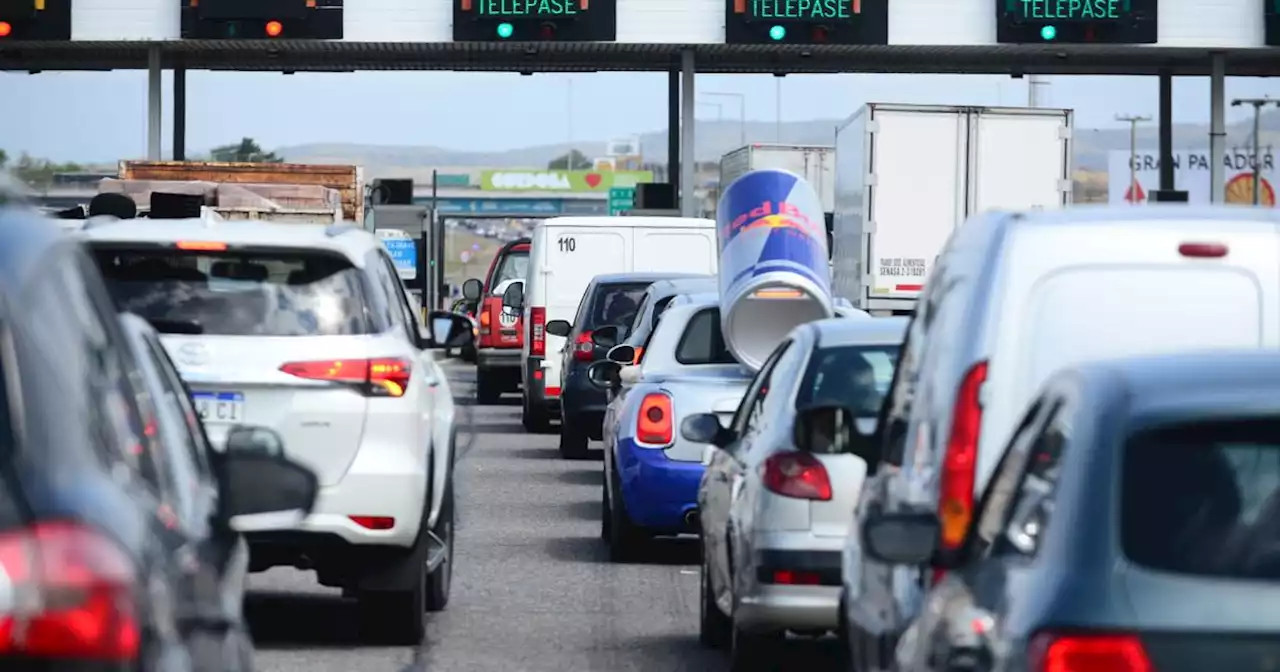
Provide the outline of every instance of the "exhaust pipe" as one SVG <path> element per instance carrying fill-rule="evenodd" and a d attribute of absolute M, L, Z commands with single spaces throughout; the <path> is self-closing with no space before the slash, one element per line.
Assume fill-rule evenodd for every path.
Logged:
<path fill-rule="evenodd" d="M 696 532 L 698 531 L 699 525 L 698 510 L 695 508 L 691 508 L 684 513 L 683 520 L 685 527 L 690 530 Z"/>

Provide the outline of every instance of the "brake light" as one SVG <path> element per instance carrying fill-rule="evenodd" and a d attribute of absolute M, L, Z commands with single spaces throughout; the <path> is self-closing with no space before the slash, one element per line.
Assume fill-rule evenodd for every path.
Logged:
<path fill-rule="evenodd" d="M 666 393 L 649 393 L 641 402 L 637 422 L 636 441 L 645 444 L 667 446 L 673 441 L 673 427 L 672 400 Z"/>
<path fill-rule="evenodd" d="M 591 339 L 591 331 L 581 333 L 577 338 L 574 347 L 573 356 L 576 361 L 584 361 L 588 362 L 592 361 L 594 352 L 594 344 Z"/>
<path fill-rule="evenodd" d="M 7 37 L 12 34 L 12 25 L 9 23 L 4 21 L 0 21 L 0 38 Z"/>
<path fill-rule="evenodd" d="M 174 244 L 178 249 L 192 251 L 225 251 L 228 247 L 226 243 L 213 241 L 179 241 Z"/>
<path fill-rule="evenodd" d="M 1218 243 L 1188 243 L 1180 244 L 1178 250 L 1183 257 L 1198 258 L 1221 258 L 1227 256 L 1228 250 L 1226 245 Z"/>
<path fill-rule="evenodd" d="M 382 516 L 371 516 L 353 515 L 347 517 L 360 526 L 366 529 L 380 531 L 393 529 L 395 524 L 395 518 Z"/>
<path fill-rule="evenodd" d="M 530 355 L 540 357 L 545 356 L 545 308 L 541 307 L 531 307 L 530 311 L 529 329 Z"/>
<path fill-rule="evenodd" d="M 641 362 L 644 350 L 644 347 L 636 347 L 634 356 L 632 364 L 638 364 Z"/>
<path fill-rule="evenodd" d="M 0 656 L 107 661 L 131 661 L 138 657 L 141 636 L 133 599 L 137 577 L 134 562 L 119 546 L 96 531 L 71 522 L 45 522 L 23 530 L 0 534 L 0 572 L 7 587 L 0 599 Z"/>
<path fill-rule="evenodd" d="M 1041 633 L 1033 638 L 1029 648 L 1030 669 L 1034 672 L 1152 672 L 1153 667 L 1139 638 L 1129 634 L 1107 634 L 1089 633 L 1056 635 L 1052 633 Z"/>
<path fill-rule="evenodd" d="M 765 488 L 774 493 L 791 498 L 825 501 L 832 499 L 832 487 L 828 473 L 821 461 L 809 453 L 794 451 L 774 454 L 767 458 L 762 466 L 762 482 Z"/>
<path fill-rule="evenodd" d="M 490 327 L 492 319 L 488 309 L 484 309 L 481 313 L 479 319 L 480 333 L 484 335 L 490 335 Z"/>
<path fill-rule="evenodd" d="M 821 575 L 816 572 L 812 572 L 789 570 L 776 570 L 770 575 L 771 583 L 779 585 L 821 585 Z"/>
<path fill-rule="evenodd" d="M 401 397 L 405 394 L 411 375 L 412 365 L 406 360 L 395 358 L 380 358 L 376 359 L 344 359 L 294 362 L 286 363 L 279 367 L 280 371 L 300 378 L 316 380 L 324 380 L 362 385 L 366 393 L 375 396 Z"/>
<path fill-rule="evenodd" d="M 267 36 L 272 38 L 280 36 L 283 31 L 283 25 L 278 21 L 273 20 L 267 22 L 265 25 L 265 32 Z"/>
<path fill-rule="evenodd" d="M 986 361 L 979 361 L 968 370 L 960 383 L 954 406 L 952 423 L 942 468 L 938 514 L 941 525 L 941 542 L 944 550 L 956 550 L 963 542 L 973 515 L 976 460 L 982 413 L 979 397 L 980 390 L 986 378 L 988 366 Z M 935 581 L 940 579 L 941 573 L 935 573 Z"/>

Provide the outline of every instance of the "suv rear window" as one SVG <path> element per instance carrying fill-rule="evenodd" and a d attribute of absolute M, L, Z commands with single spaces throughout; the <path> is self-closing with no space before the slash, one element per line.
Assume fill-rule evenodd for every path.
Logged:
<path fill-rule="evenodd" d="M 122 311 L 132 312 L 152 322 L 159 331 L 213 335 L 293 336 L 342 335 L 373 333 L 360 272 L 343 256 L 312 251 L 194 252 L 105 248 L 94 249 L 95 258 L 107 282 L 109 291 Z"/>
<path fill-rule="evenodd" d="M 899 346 L 843 346 L 818 349 L 811 359 L 798 391 L 796 407 L 803 408 L 812 404 L 832 403 L 848 407 L 862 417 L 876 417 L 891 382 L 899 351 Z"/>
<path fill-rule="evenodd" d="M 721 331 L 719 308 L 709 308 L 698 312 L 688 322 L 676 350 L 676 361 L 683 365 L 728 364 L 734 364 L 738 362 L 728 350 Z"/>
<path fill-rule="evenodd" d="M 489 291 L 494 293 L 503 281 L 510 280 L 522 280 L 526 279 L 529 263 L 529 250 L 513 250 L 508 252 L 500 258 L 489 283 Z"/>
<path fill-rule="evenodd" d="M 1248 579 L 1280 580 L 1280 417 L 1172 423 L 1134 435 L 1125 446 L 1122 469 L 1121 538 L 1123 553 L 1136 564 L 1159 570 L 1187 574 Z"/>
<path fill-rule="evenodd" d="M 590 330 L 607 325 L 614 325 L 628 329 L 634 322 L 639 303 L 651 283 L 617 283 L 615 284 L 601 284 L 597 286 L 591 299 L 591 306 L 580 326 L 584 330 Z"/>

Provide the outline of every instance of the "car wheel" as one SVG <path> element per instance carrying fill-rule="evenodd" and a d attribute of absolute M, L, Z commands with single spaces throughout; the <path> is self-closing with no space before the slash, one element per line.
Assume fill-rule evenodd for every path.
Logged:
<path fill-rule="evenodd" d="M 611 500 L 609 508 L 610 517 L 608 525 L 609 529 L 608 543 L 610 560 L 614 562 L 627 562 L 636 557 L 648 540 L 648 536 L 643 529 L 633 523 L 626 510 L 625 499 L 621 493 L 621 488 L 615 476 L 612 488 L 617 495 L 617 501 Z"/>
<path fill-rule="evenodd" d="M 585 433 L 575 427 L 573 421 L 567 421 L 561 422 L 559 440 L 559 450 L 562 458 L 574 460 L 586 459 L 589 455 L 588 444 L 588 438 Z"/>
<path fill-rule="evenodd" d="M 700 641 L 706 648 L 721 649 L 731 642 L 733 625 L 731 619 L 725 615 L 716 603 L 710 580 L 705 550 L 703 549 L 700 570 L 701 597 L 700 604 L 700 630 L 699 635 Z"/>
<path fill-rule="evenodd" d="M 357 596 L 359 626 L 362 640 L 369 643 L 397 646 L 418 646 L 424 639 L 427 584 L 426 568 L 424 562 L 412 587 L 399 591 L 360 591 Z"/>
<path fill-rule="evenodd" d="M 481 405 L 493 405 L 499 403 L 501 398 L 502 390 L 499 384 L 501 382 L 496 374 L 482 369 L 477 371 L 476 388 L 477 403 Z"/>
<path fill-rule="evenodd" d="M 529 403 L 527 397 L 524 401 L 522 412 L 522 425 L 527 432 L 539 434 L 547 432 L 550 428 L 550 419 L 546 411 L 534 408 Z"/>
<path fill-rule="evenodd" d="M 443 611 L 449 602 L 455 546 L 455 512 L 452 482 L 448 482 L 446 488 L 439 518 L 433 531 L 445 546 L 445 553 L 443 561 L 428 577 L 426 591 L 425 610 L 432 612 Z"/>

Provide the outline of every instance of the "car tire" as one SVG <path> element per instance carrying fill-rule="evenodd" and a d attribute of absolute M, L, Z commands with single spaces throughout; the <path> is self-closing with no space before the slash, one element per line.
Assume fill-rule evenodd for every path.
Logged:
<path fill-rule="evenodd" d="M 615 475 L 613 483 L 613 491 L 617 494 L 616 499 L 611 498 L 609 510 L 609 534 L 608 539 L 610 562 L 629 562 L 637 557 L 649 540 L 649 536 L 643 529 L 632 522 L 626 510 L 625 500 L 621 493 L 621 488 Z"/>
<path fill-rule="evenodd" d="M 424 561 L 413 585 L 406 590 L 394 591 L 358 591 L 357 596 L 358 617 L 361 640 L 368 643 L 395 646 L 418 646 L 424 638 L 427 584 L 426 566 Z M 421 549 L 415 549 L 413 553 L 421 553 Z"/>
<path fill-rule="evenodd" d="M 700 569 L 701 598 L 700 603 L 700 624 L 699 639 L 703 646 L 714 649 L 722 649 L 729 645 L 732 639 L 733 624 L 731 619 L 722 612 L 715 602 L 710 580 L 705 550 L 703 548 Z"/>
<path fill-rule="evenodd" d="M 433 530 L 436 535 L 446 546 L 445 557 L 442 563 L 428 576 L 426 588 L 425 610 L 429 612 L 439 612 L 445 609 L 449 601 L 456 541 L 455 524 L 455 499 L 452 478 L 447 483 L 439 517 Z"/>
<path fill-rule="evenodd" d="M 756 633 L 746 631 L 736 625 L 731 625 L 731 636 L 729 658 L 729 672 L 762 672 L 768 670 L 774 670 L 781 644 L 785 638 L 785 633 Z"/>
<path fill-rule="evenodd" d="M 522 409 L 522 424 L 525 430 L 530 433 L 541 434 L 546 433 L 550 430 L 551 422 L 549 415 L 545 410 L 533 408 L 526 397 Z"/>
<path fill-rule="evenodd" d="M 502 393 L 501 380 L 493 372 L 478 368 L 476 382 L 476 399 L 478 404 L 483 405 L 494 405 L 500 402 Z"/>
<path fill-rule="evenodd" d="M 586 459 L 589 455 L 587 434 L 575 427 L 573 421 L 563 421 L 560 426 L 559 443 L 559 450 L 561 457 L 565 459 L 576 460 Z"/>

